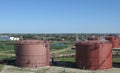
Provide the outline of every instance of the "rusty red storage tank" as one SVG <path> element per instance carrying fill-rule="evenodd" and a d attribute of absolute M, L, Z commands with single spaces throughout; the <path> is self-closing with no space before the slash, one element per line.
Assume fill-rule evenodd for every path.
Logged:
<path fill-rule="evenodd" d="M 16 47 L 15 51 L 16 49 L 16 65 L 22 67 L 31 67 L 33 68 L 36 67 L 34 68 L 38 67 L 45 66 L 49 65 L 49 42 L 47 41 L 31 40 L 23 40 L 16 42 L 15 47 L 16 45 Z"/>
<path fill-rule="evenodd" d="M 109 40 L 112 44 L 113 48 L 119 48 L 120 40 L 119 42 L 119 37 L 115 36 L 109 36 L 105 38 L 107 39 L 105 40 Z"/>
<path fill-rule="evenodd" d="M 76 64 L 78 68 L 87 69 L 93 70 L 106 69 L 112 68 L 112 45 L 111 43 L 106 41 L 107 42 L 103 41 L 105 42 L 99 41 L 80 41 L 76 43 Z"/>

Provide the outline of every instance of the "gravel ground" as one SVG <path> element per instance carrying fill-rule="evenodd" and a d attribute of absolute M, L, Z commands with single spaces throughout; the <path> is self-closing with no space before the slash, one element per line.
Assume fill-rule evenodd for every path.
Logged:
<path fill-rule="evenodd" d="M 50 66 L 52 67 L 49 66 L 43 67 L 36 69 L 24 68 L 20 68 L 12 66 L 8 66 L 6 64 L 0 73 L 120 73 L 120 68 L 114 68 L 103 70 L 91 71 L 93 70 L 84 70 L 72 68 L 66 68 L 62 67 Z"/>

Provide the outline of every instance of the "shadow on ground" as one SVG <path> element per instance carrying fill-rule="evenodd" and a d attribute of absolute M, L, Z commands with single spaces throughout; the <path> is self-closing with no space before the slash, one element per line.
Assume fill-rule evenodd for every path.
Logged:
<path fill-rule="evenodd" d="M 60 61 L 54 61 L 53 63 L 49 63 L 53 65 L 52 66 L 66 67 L 71 68 L 77 68 L 76 63 L 72 62 L 68 62 Z M 10 65 L 15 66 L 16 66 L 16 64 L 15 59 L 3 59 L 5 60 L 0 60 L 0 64 Z M 117 62 L 113 62 L 113 67 L 116 68 L 120 68 L 120 61 L 119 63 Z"/>
<path fill-rule="evenodd" d="M 5 60 L 0 60 L 0 64 L 9 65 L 17 66 L 15 65 L 15 63 L 16 65 L 15 60 L 16 59 L 3 59 Z"/>
<path fill-rule="evenodd" d="M 54 61 L 52 65 L 55 66 L 64 67 L 73 68 L 77 68 L 76 64 L 73 62 L 67 62 L 59 61 L 55 61 L 55 63 Z M 120 68 L 120 63 L 117 62 L 113 62 L 113 67 L 116 68 Z"/>
<path fill-rule="evenodd" d="M 51 64 L 54 66 L 65 67 L 72 68 L 76 68 L 76 64 L 73 62 L 69 62 L 59 61 L 55 61 Z"/>
<path fill-rule="evenodd" d="M 117 62 L 113 62 L 113 67 L 118 68 L 120 68 L 120 61 L 119 63 Z"/>

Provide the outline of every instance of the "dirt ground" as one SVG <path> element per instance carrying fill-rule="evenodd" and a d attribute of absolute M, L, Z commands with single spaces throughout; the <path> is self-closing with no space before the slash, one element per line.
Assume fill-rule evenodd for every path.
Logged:
<path fill-rule="evenodd" d="M 0 73 L 120 73 L 120 68 L 114 68 L 103 70 L 91 71 L 93 70 L 84 70 L 72 68 L 59 67 L 55 66 L 49 66 L 43 67 L 36 69 L 24 68 L 20 68 L 18 67 L 5 65 L 1 72 Z"/>

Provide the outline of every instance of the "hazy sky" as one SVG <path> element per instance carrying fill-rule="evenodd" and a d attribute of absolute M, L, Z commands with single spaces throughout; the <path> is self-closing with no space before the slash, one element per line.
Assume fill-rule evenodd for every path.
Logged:
<path fill-rule="evenodd" d="M 0 33 L 120 33 L 120 0 L 0 0 Z"/>

